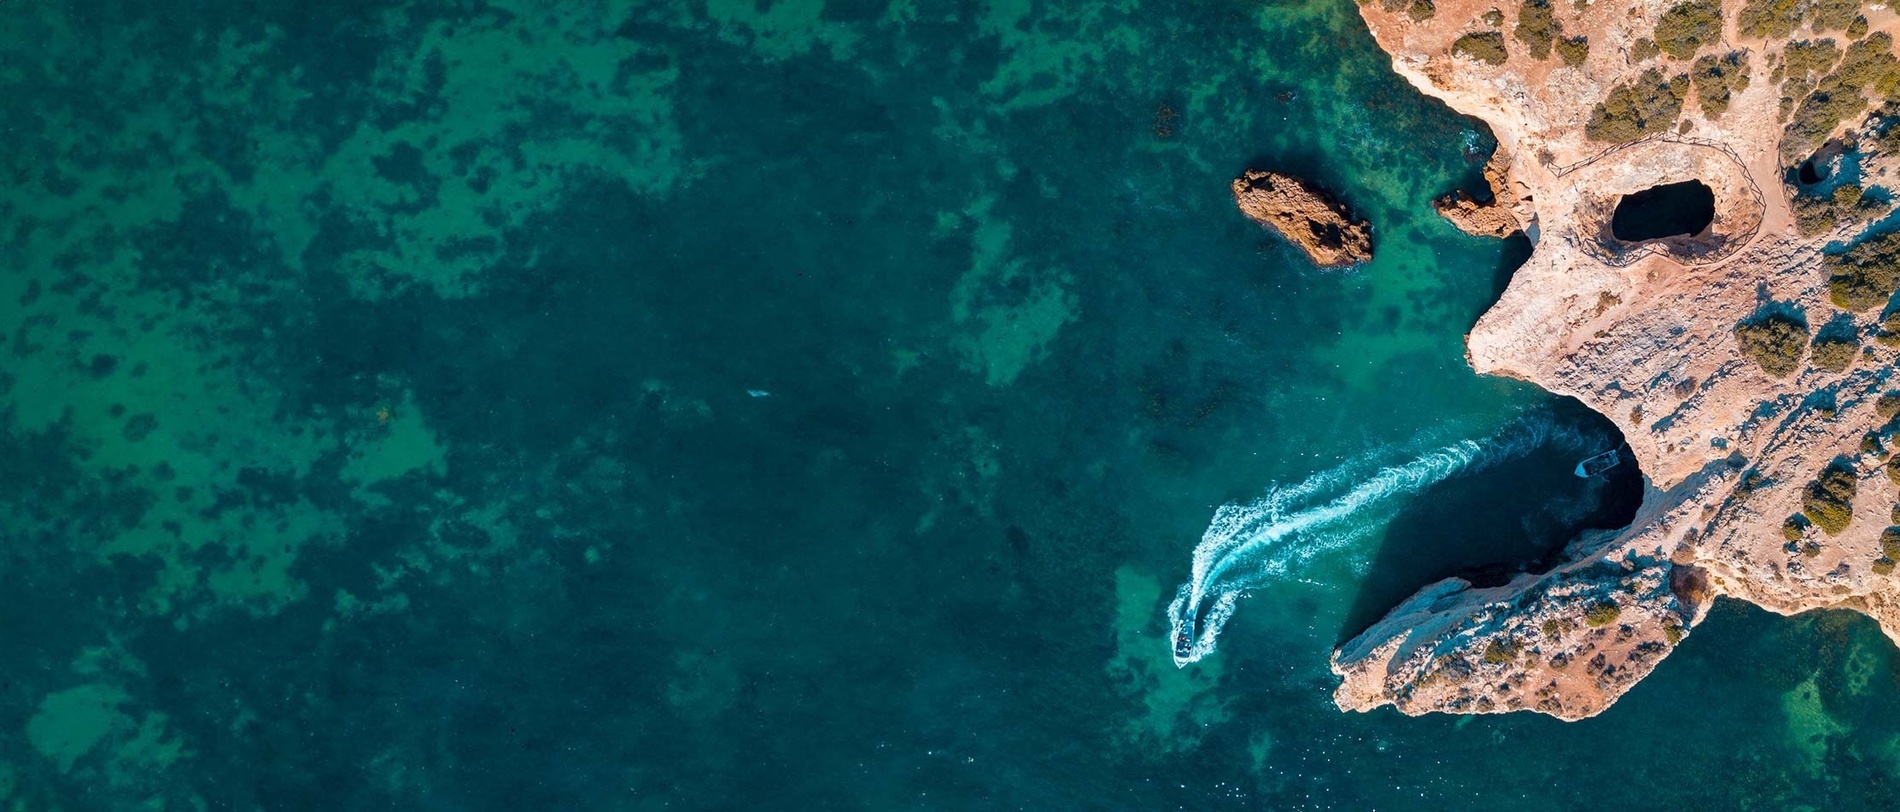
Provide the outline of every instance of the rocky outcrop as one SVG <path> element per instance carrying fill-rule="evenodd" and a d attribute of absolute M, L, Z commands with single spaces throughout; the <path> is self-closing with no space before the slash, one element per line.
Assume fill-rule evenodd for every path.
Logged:
<path fill-rule="evenodd" d="M 1368 261 L 1372 258 L 1371 226 L 1359 219 L 1342 203 L 1320 188 L 1294 177 L 1278 173 L 1249 169 L 1233 182 L 1232 191 L 1240 211 L 1255 221 L 1269 227 L 1307 254 L 1321 268 L 1344 267 Z"/>
<path fill-rule="evenodd" d="M 1809 88 L 1784 72 L 1783 40 L 1739 40 L 1739 0 L 1724 0 L 1712 27 L 1682 28 L 1658 51 L 1657 23 L 1676 4 L 1605 0 L 1584 4 L 1527 4 L 1439 0 L 1428 19 L 1414 19 L 1401 3 L 1363 2 L 1360 12 L 1399 73 L 1423 91 L 1489 124 L 1500 142 L 1499 202 L 1535 240 L 1535 251 L 1468 336 L 1468 360 L 1478 372 L 1516 377 L 1581 400 L 1618 424 L 1646 478 L 1645 499 L 1630 527 L 1587 534 L 1571 542 L 1554 569 L 1481 590 L 1455 578 L 1428 587 L 1334 653 L 1338 705 L 1355 711 L 1390 705 L 1406 713 L 1536 711 L 1571 720 L 1600 713 L 1664 659 L 1721 595 L 1787 614 L 1825 608 L 1864 612 L 1900 641 L 1900 582 L 1894 574 L 1900 531 L 1881 544 L 1900 498 L 1900 479 L 1883 472 L 1888 449 L 1900 444 L 1891 404 L 1879 406 L 1900 347 L 1864 339 L 1881 331 L 1879 307 L 1848 313 L 1832 304 L 1821 250 L 1880 214 L 1857 210 L 1821 234 L 1801 234 L 1785 186 L 1790 144 L 1859 137 L 1864 114 L 1820 127 L 1800 103 L 1783 123 L 1783 94 L 1799 99 Z M 1630 244 L 1616 238 L 1608 222 L 1622 195 L 1691 179 L 1715 190 L 1715 221 L 1698 234 Z M 1841 337 L 1852 349 L 1824 364 L 1807 352 L 1791 374 L 1776 376 L 1742 353 L 1735 328 L 1768 312 L 1803 313 L 1810 328 Z M 1856 488 L 1830 523 L 1852 513 L 1846 526 L 1827 533 L 1800 519 L 1808 486 L 1829 467 L 1847 471 Z M 1509 226 L 1501 213 L 1454 201 L 1443 208 L 1469 231 L 1495 234 Z M 1891 185 L 1900 160 L 1863 150 L 1862 178 Z M 1864 43 L 1883 46 L 1900 17 L 1868 6 Z M 1788 39 L 1856 38 L 1801 25 Z"/>
<path fill-rule="evenodd" d="M 1509 154 L 1500 148 L 1484 166 L 1484 177 L 1489 189 L 1489 199 L 1482 202 L 1462 190 L 1452 192 L 1433 201 L 1434 209 L 1459 229 L 1475 236 L 1503 238 L 1524 230 L 1529 217 L 1526 200 L 1520 199 L 1518 187 L 1509 180 Z"/>

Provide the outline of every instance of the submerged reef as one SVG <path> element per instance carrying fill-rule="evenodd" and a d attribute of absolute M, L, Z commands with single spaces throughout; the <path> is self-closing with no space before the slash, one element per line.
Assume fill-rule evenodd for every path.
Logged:
<path fill-rule="evenodd" d="M 1371 226 L 1351 212 L 1348 207 L 1323 189 L 1299 178 L 1275 172 L 1249 169 L 1233 182 L 1232 189 L 1239 210 L 1251 219 L 1272 229 L 1301 250 L 1320 268 L 1338 268 L 1366 262 L 1372 259 Z"/>
<path fill-rule="evenodd" d="M 1621 531 L 1591 531 L 1571 541 L 1557 566 L 1486 589 L 1453 577 L 1425 588 L 1333 653 L 1337 705 L 1353 711 L 1389 705 L 1407 713 L 1537 711 L 1571 721 L 1600 713 L 1665 659 L 1722 595 L 1786 614 L 1834 608 L 1864 612 L 1900 641 L 1900 582 L 1894 578 L 1900 476 L 1889 462 L 1900 395 L 1889 393 L 1900 323 L 1891 300 L 1900 280 L 1900 240 L 1866 233 L 1888 210 L 1900 148 L 1896 13 L 1889 8 L 1707 0 L 1576 4 L 1436 2 L 1427 16 L 1402 3 L 1371 0 L 1359 11 L 1398 72 L 1419 89 L 1490 125 L 1501 146 L 1485 174 L 1495 198 L 1445 197 L 1435 207 L 1464 231 L 1498 237 L 1524 229 L 1536 243 L 1533 253 L 1467 337 L 1468 359 L 1477 372 L 1518 378 L 1582 401 L 1617 423 L 1647 481 L 1637 518 Z M 1671 183 L 1695 191 L 1701 212 L 1663 211 L 1624 202 Z"/>

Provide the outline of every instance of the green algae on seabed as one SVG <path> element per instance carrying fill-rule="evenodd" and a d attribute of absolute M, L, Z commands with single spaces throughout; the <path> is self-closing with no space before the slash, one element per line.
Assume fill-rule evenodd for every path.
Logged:
<path fill-rule="evenodd" d="M 1483 136 L 1394 77 L 1348 3 L 854 4 L 801 1 L 389 3 L 0 4 L 0 110 L 10 130 L 0 150 L 0 542 L 1 716 L 0 803 L 11 808 L 1059 808 L 1100 803 L 1196 809 L 1788 803 L 1821 797 L 1852 808 L 1892 773 L 1898 714 L 1878 676 L 1893 660 L 1874 630 L 1850 628 L 1855 654 L 1815 669 L 1801 623 L 1720 609 L 1650 682 L 1588 726 L 1337 715 L 1324 659 L 1379 537 L 1307 561 L 1297 578 L 1249 597 L 1216 658 L 1175 670 L 1160 611 L 1213 507 L 1433 429 L 1482 434 L 1543 397 L 1522 387 L 1473 379 L 1460 363 L 1459 338 L 1490 299 L 1503 248 L 1451 232 L 1426 206 L 1482 158 Z M 1300 169 L 1346 197 L 1379 226 L 1380 259 L 1350 274 L 1318 274 L 1233 210 L 1226 183 L 1252 163 Z M 1735 677 L 1724 658 L 1739 650 L 1762 673 Z M 1677 695 L 1721 697 L 1683 718 Z"/>
<path fill-rule="evenodd" d="M 1116 604 L 1116 653 L 1106 666 L 1122 693 L 1139 702 L 1141 711 L 1125 719 L 1116 742 L 1132 753 L 1183 753 L 1198 747 L 1209 728 L 1231 718 L 1224 701 L 1213 692 L 1223 673 L 1219 660 L 1177 668 L 1172 661 L 1166 616 L 1156 608 L 1167 602 L 1160 581 L 1127 565 L 1114 572 Z"/>
<path fill-rule="evenodd" d="M 132 721 L 119 707 L 129 701 L 131 697 L 118 687 L 104 684 L 86 684 L 48 695 L 40 703 L 38 709 L 26 726 L 27 737 L 34 749 L 53 761 L 61 772 L 69 772 L 76 761 L 90 752 L 116 730 L 123 731 L 131 726 Z"/>

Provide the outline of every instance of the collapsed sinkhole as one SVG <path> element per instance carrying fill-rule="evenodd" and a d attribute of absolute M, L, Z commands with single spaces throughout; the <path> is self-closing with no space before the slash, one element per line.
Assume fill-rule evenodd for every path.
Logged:
<path fill-rule="evenodd" d="M 1616 206 L 1611 223 L 1612 234 L 1618 241 L 1635 242 L 1678 236 L 1696 236 L 1709 227 L 1714 219 L 1714 191 L 1698 179 L 1655 186 L 1623 197 Z"/>
<path fill-rule="evenodd" d="M 1811 185 L 1819 183 L 1827 179 L 1829 172 L 1826 166 L 1818 163 L 1814 158 L 1809 158 L 1801 163 L 1798 170 L 1798 178 L 1800 183 L 1804 185 Z"/>

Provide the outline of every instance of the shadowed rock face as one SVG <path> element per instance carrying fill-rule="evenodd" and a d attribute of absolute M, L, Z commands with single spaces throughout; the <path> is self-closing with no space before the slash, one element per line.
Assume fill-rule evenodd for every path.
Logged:
<path fill-rule="evenodd" d="M 1611 223 L 1613 237 L 1620 240 L 1634 242 L 1677 236 L 1695 236 L 1712 223 L 1714 212 L 1714 195 L 1707 185 L 1694 180 L 1661 185 L 1626 196 L 1617 204 Z"/>
<path fill-rule="evenodd" d="M 1498 202 L 1444 200 L 1439 209 L 1471 233 L 1501 233 L 1515 219 L 1536 242 L 1535 250 L 1468 335 L 1468 358 L 1477 372 L 1518 378 L 1578 399 L 1617 424 L 1646 480 L 1643 503 L 1628 528 L 1583 533 L 1551 570 L 1485 589 L 1455 578 L 1425 587 L 1333 654 L 1339 707 L 1355 711 L 1390 705 L 1407 714 L 1535 711 L 1570 720 L 1599 714 L 1660 663 L 1703 617 L 1715 596 L 1730 596 L 1786 615 L 1824 607 L 1861 611 L 1900 640 L 1900 585 L 1880 538 L 1900 497 L 1900 479 L 1881 470 L 1896 432 L 1877 406 L 1900 349 L 1860 339 L 1879 330 L 1880 311 L 1843 312 L 1830 302 L 1822 249 L 1831 241 L 1851 242 L 1878 212 L 1846 211 L 1825 233 L 1801 235 L 1785 183 L 1799 177 L 1778 112 L 1785 84 L 1774 71 L 1787 41 L 1734 41 L 1733 22 L 1681 55 L 1632 56 L 1632 44 L 1656 35 L 1663 6 L 1626 0 L 1548 6 L 1565 36 L 1587 36 L 1587 53 L 1538 57 L 1518 39 L 1507 39 L 1502 61 L 1476 60 L 1454 46 L 1476 30 L 1516 31 L 1520 4 L 1442 0 L 1428 19 L 1414 20 L 1398 4 L 1362 3 L 1360 12 L 1397 71 L 1421 90 L 1490 125 L 1500 143 L 1497 168 L 1486 168 Z M 1735 327 L 1768 313 L 1791 313 L 1848 345 L 1825 366 L 1806 348 L 1785 375 L 1772 374 L 1741 351 Z M 1692 182 L 1712 197 L 1709 222 L 1652 235 L 1620 230 L 1615 221 L 1619 202 L 1653 187 Z M 1621 144 L 1613 120 L 1631 110 L 1627 87 L 1708 95 L 1686 78 L 1698 57 L 1721 57 L 1747 49 L 1724 105 L 1689 98 L 1645 100 L 1641 135 Z M 1803 497 L 1824 470 L 1844 470 L 1855 482 L 1828 531 L 1789 518 L 1808 509 Z M 1882 154 L 1861 114 L 1805 140 L 1859 143 L 1868 176 L 1900 171 L 1900 156 Z M 1870 12 L 1876 45 L 1900 18 Z M 1736 20 L 1740 0 L 1724 0 L 1721 19 Z"/>
<path fill-rule="evenodd" d="M 1250 218 L 1272 229 L 1307 254 L 1314 263 L 1323 268 L 1344 267 L 1368 261 L 1372 258 L 1371 226 L 1358 218 L 1342 203 L 1323 190 L 1298 178 L 1278 173 L 1250 169 L 1234 181 L 1232 188 L 1239 210 Z"/>

